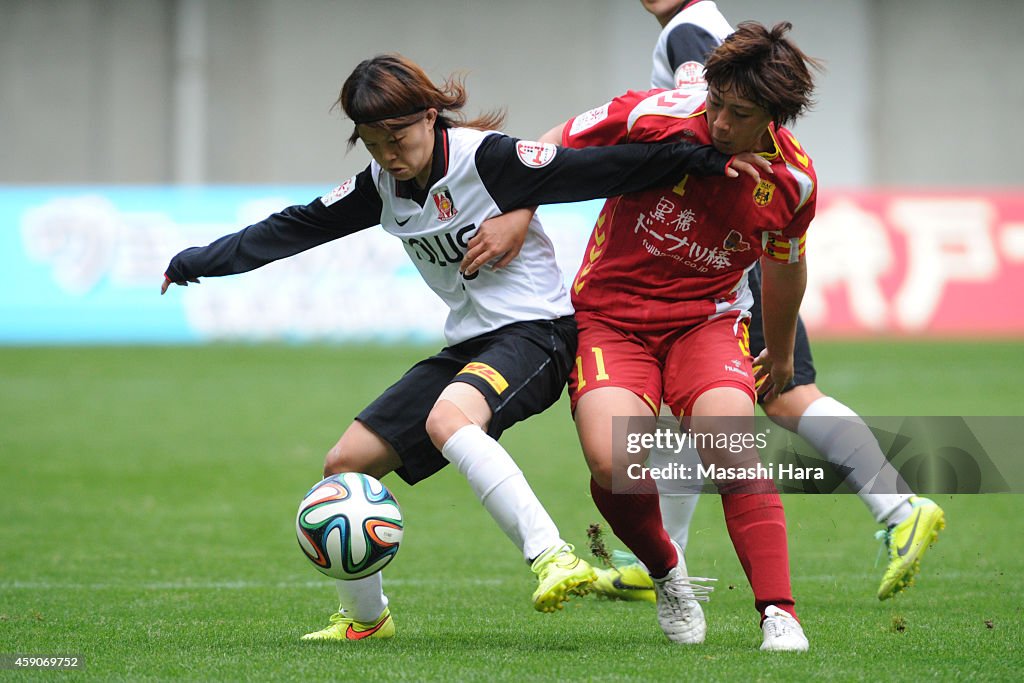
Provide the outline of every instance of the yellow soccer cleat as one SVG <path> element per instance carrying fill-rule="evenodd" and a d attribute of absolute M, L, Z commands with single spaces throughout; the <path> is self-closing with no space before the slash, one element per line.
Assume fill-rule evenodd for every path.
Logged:
<path fill-rule="evenodd" d="M 888 554 L 889 562 L 877 595 L 879 600 L 885 600 L 913 585 L 915 576 L 920 568 L 920 559 L 928 548 L 936 542 L 939 531 L 945 528 L 945 519 L 943 510 L 930 499 L 915 496 L 908 499 L 913 509 L 910 517 L 896 525 L 877 532 L 876 537 L 883 541 Z"/>
<path fill-rule="evenodd" d="M 330 617 L 330 625 L 321 630 L 304 635 L 301 639 L 305 641 L 324 641 L 329 640 L 352 641 L 371 638 L 382 639 L 392 638 L 395 634 L 395 627 L 389 608 L 385 607 L 379 618 L 373 622 L 359 622 L 345 616 L 341 610 Z"/>
<path fill-rule="evenodd" d="M 595 595 L 612 600 L 657 602 L 654 590 L 654 585 L 647 571 L 632 554 L 618 550 L 614 550 L 612 560 L 613 566 L 607 569 L 601 568 L 595 568 L 597 578 L 590 587 Z"/>
<path fill-rule="evenodd" d="M 551 547 L 534 560 L 531 569 L 538 577 L 539 585 L 532 597 L 534 608 L 542 612 L 553 612 L 563 607 L 563 603 L 569 600 L 572 595 L 582 596 L 587 594 L 593 581 L 597 578 L 595 571 L 588 563 L 575 555 L 573 546 L 569 544 L 562 544 Z"/>

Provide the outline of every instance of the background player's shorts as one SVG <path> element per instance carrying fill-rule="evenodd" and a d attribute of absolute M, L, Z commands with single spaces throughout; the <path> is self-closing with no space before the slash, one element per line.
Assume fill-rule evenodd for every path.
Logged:
<path fill-rule="evenodd" d="M 584 313 L 577 313 L 580 330 L 577 363 L 569 379 L 571 405 L 574 410 L 580 397 L 592 390 L 603 387 L 625 388 L 644 400 L 654 415 L 658 414 L 661 402 L 669 403 L 676 415 L 689 414 L 692 404 L 701 393 L 717 386 L 733 386 L 747 392 L 753 402 L 755 393 L 748 343 L 746 314 L 733 313 L 690 327 L 657 334 L 627 332 L 602 317 Z"/>
<path fill-rule="evenodd" d="M 550 407 L 560 396 L 565 386 L 576 349 L 576 323 L 572 315 L 555 320 L 520 322 L 443 349 L 439 353 L 416 364 L 399 380 L 361 412 L 356 419 L 387 442 L 397 452 L 404 465 L 396 471 L 408 484 L 414 484 L 442 469 L 448 462 L 434 446 L 425 429 L 426 418 L 443 389 L 453 381 L 464 382 L 477 388 L 485 397 L 493 414 L 486 432 L 496 439 L 512 425 Z"/>
<path fill-rule="evenodd" d="M 813 361 L 807 332 L 802 319 L 798 317 L 794 349 L 794 376 L 783 392 L 788 391 L 797 386 L 814 384 L 816 380 L 816 372 Z M 750 326 L 750 345 L 752 357 L 757 357 L 765 347 L 761 302 L 761 269 L 759 261 L 749 272 L 748 283 L 754 298 L 753 304 L 750 310 L 751 315 Z"/>

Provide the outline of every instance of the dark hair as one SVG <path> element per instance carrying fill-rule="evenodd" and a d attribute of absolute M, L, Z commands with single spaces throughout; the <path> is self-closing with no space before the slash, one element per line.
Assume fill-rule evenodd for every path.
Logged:
<path fill-rule="evenodd" d="M 463 75 L 451 75 L 438 87 L 417 64 L 399 54 L 391 53 L 376 56 L 361 62 L 347 78 L 335 103 L 357 125 L 370 125 L 388 130 L 400 129 L 422 119 L 427 109 L 433 108 L 438 111 L 437 125 L 443 128 L 457 126 L 487 130 L 500 128 L 504 123 L 505 111 L 490 112 L 468 121 L 459 112 L 466 103 L 467 97 Z M 348 140 L 350 148 L 360 137 L 355 129 Z"/>
<path fill-rule="evenodd" d="M 824 68 L 820 61 L 808 56 L 784 36 L 793 27 L 790 22 L 778 22 L 770 30 L 758 22 L 742 22 L 725 41 L 710 54 L 705 65 L 705 78 L 709 87 L 719 91 L 734 91 L 736 95 L 752 101 L 765 109 L 777 125 L 782 126 L 796 119 L 814 104 L 812 97 L 814 82 L 810 68 L 820 71 Z"/>

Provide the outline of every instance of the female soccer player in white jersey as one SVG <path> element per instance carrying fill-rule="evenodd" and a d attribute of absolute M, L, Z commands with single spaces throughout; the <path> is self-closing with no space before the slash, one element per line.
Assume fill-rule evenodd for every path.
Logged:
<path fill-rule="evenodd" d="M 878 442 L 856 412 L 819 389 L 808 337 L 803 321 L 799 319 L 795 347 L 795 373 L 792 382 L 775 397 L 759 396 L 759 402 L 768 417 L 783 427 L 800 435 L 830 462 L 848 472 L 847 481 L 877 522 L 886 526 L 883 536 L 889 561 L 877 592 L 878 600 L 886 600 L 910 585 L 925 551 L 945 522 L 942 509 L 931 500 L 913 495 L 881 451 Z M 734 31 L 713 0 L 641 0 L 644 8 L 656 18 L 662 27 L 652 55 L 651 87 L 668 89 L 691 88 L 706 90 L 704 67 L 706 57 Z M 699 496 L 674 492 L 663 486 L 661 509 L 665 528 L 681 548 L 686 549 L 690 522 Z M 756 357 L 765 348 L 761 303 L 761 270 L 758 264 L 749 273 L 749 287 L 755 299 L 751 307 L 750 336 L 751 353 Z M 610 597 L 633 597 L 645 595 L 631 582 L 635 589 L 626 594 L 615 588 L 619 570 L 610 571 L 607 576 L 599 570 L 599 578 L 593 589 Z M 662 467 L 681 458 L 679 453 L 656 448 L 650 454 L 650 467 Z M 643 575 L 626 571 L 634 579 Z"/>
<path fill-rule="evenodd" d="M 586 593 L 594 570 L 574 554 L 531 489 L 517 465 L 496 439 L 510 426 L 549 407 L 561 394 L 573 365 L 577 334 L 572 307 L 549 240 L 536 220 L 531 222 L 520 256 L 500 269 L 482 269 L 469 276 L 458 271 L 468 241 L 485 219 L 522 206 L 609 196 L 659 184 L 687 173 L 758 177 L 757 169 L 769 166 L 753 155 L 728 156 L 703 145 L 633 145 L 575 151 L 518 140 L 490 130 L 501 125 L 502 116 L 490 115 L 466 122 L 459 114 L 467 98 L 462 82 L 450 78 L 438 88 L 417 65 L 398 55 L 383 55 L 362 62 L 345 81 L 337 103 L 356 125 L 349 142 L 362 141 L 373 159 L 366 169 L 308 205 L 291 207 L 209 245 L 187 249 L 173 257 L 166 271 L 161 293 L 172 283 L 187 285 L 200 277 L 239 274 L 377 224 L 401 240 L 424 280 L 451 310 L 445 325 L 446 348 L 419 363 L 361 412 L 326 456 L 324 474 L 359 471 L 380 478 L 393 471 L 412 485 L 453 462 L 489 513 L 531 564 L 539 583 L 532 600 L 537 611 L 552 612 L 573 594 Z M 393 637 L 394 625 L 379 573 L 360 580 L 336 582 L 341 605 L 326 629 L 305 635 L 305 639 L 350 640 Z M 502 255 L 484 252 L 485 262 Z"/>

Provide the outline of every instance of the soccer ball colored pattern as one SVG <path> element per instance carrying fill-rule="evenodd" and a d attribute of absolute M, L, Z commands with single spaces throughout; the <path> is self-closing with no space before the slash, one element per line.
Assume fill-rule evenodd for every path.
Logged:
<path fill-rule="evenodd" d="M 398 550 L 403 533 L 403 518 L 398 504 L 391 492 L 378 480 L 368 475 L 357 473 L 342 473 L 328 477 L 312 487 L 301 502 L 296 519 L 297 540 L 304 553 L 319 571 L 333 578 L 345 580 L 359 579 L 379 571 L 393 559 Z"/>

